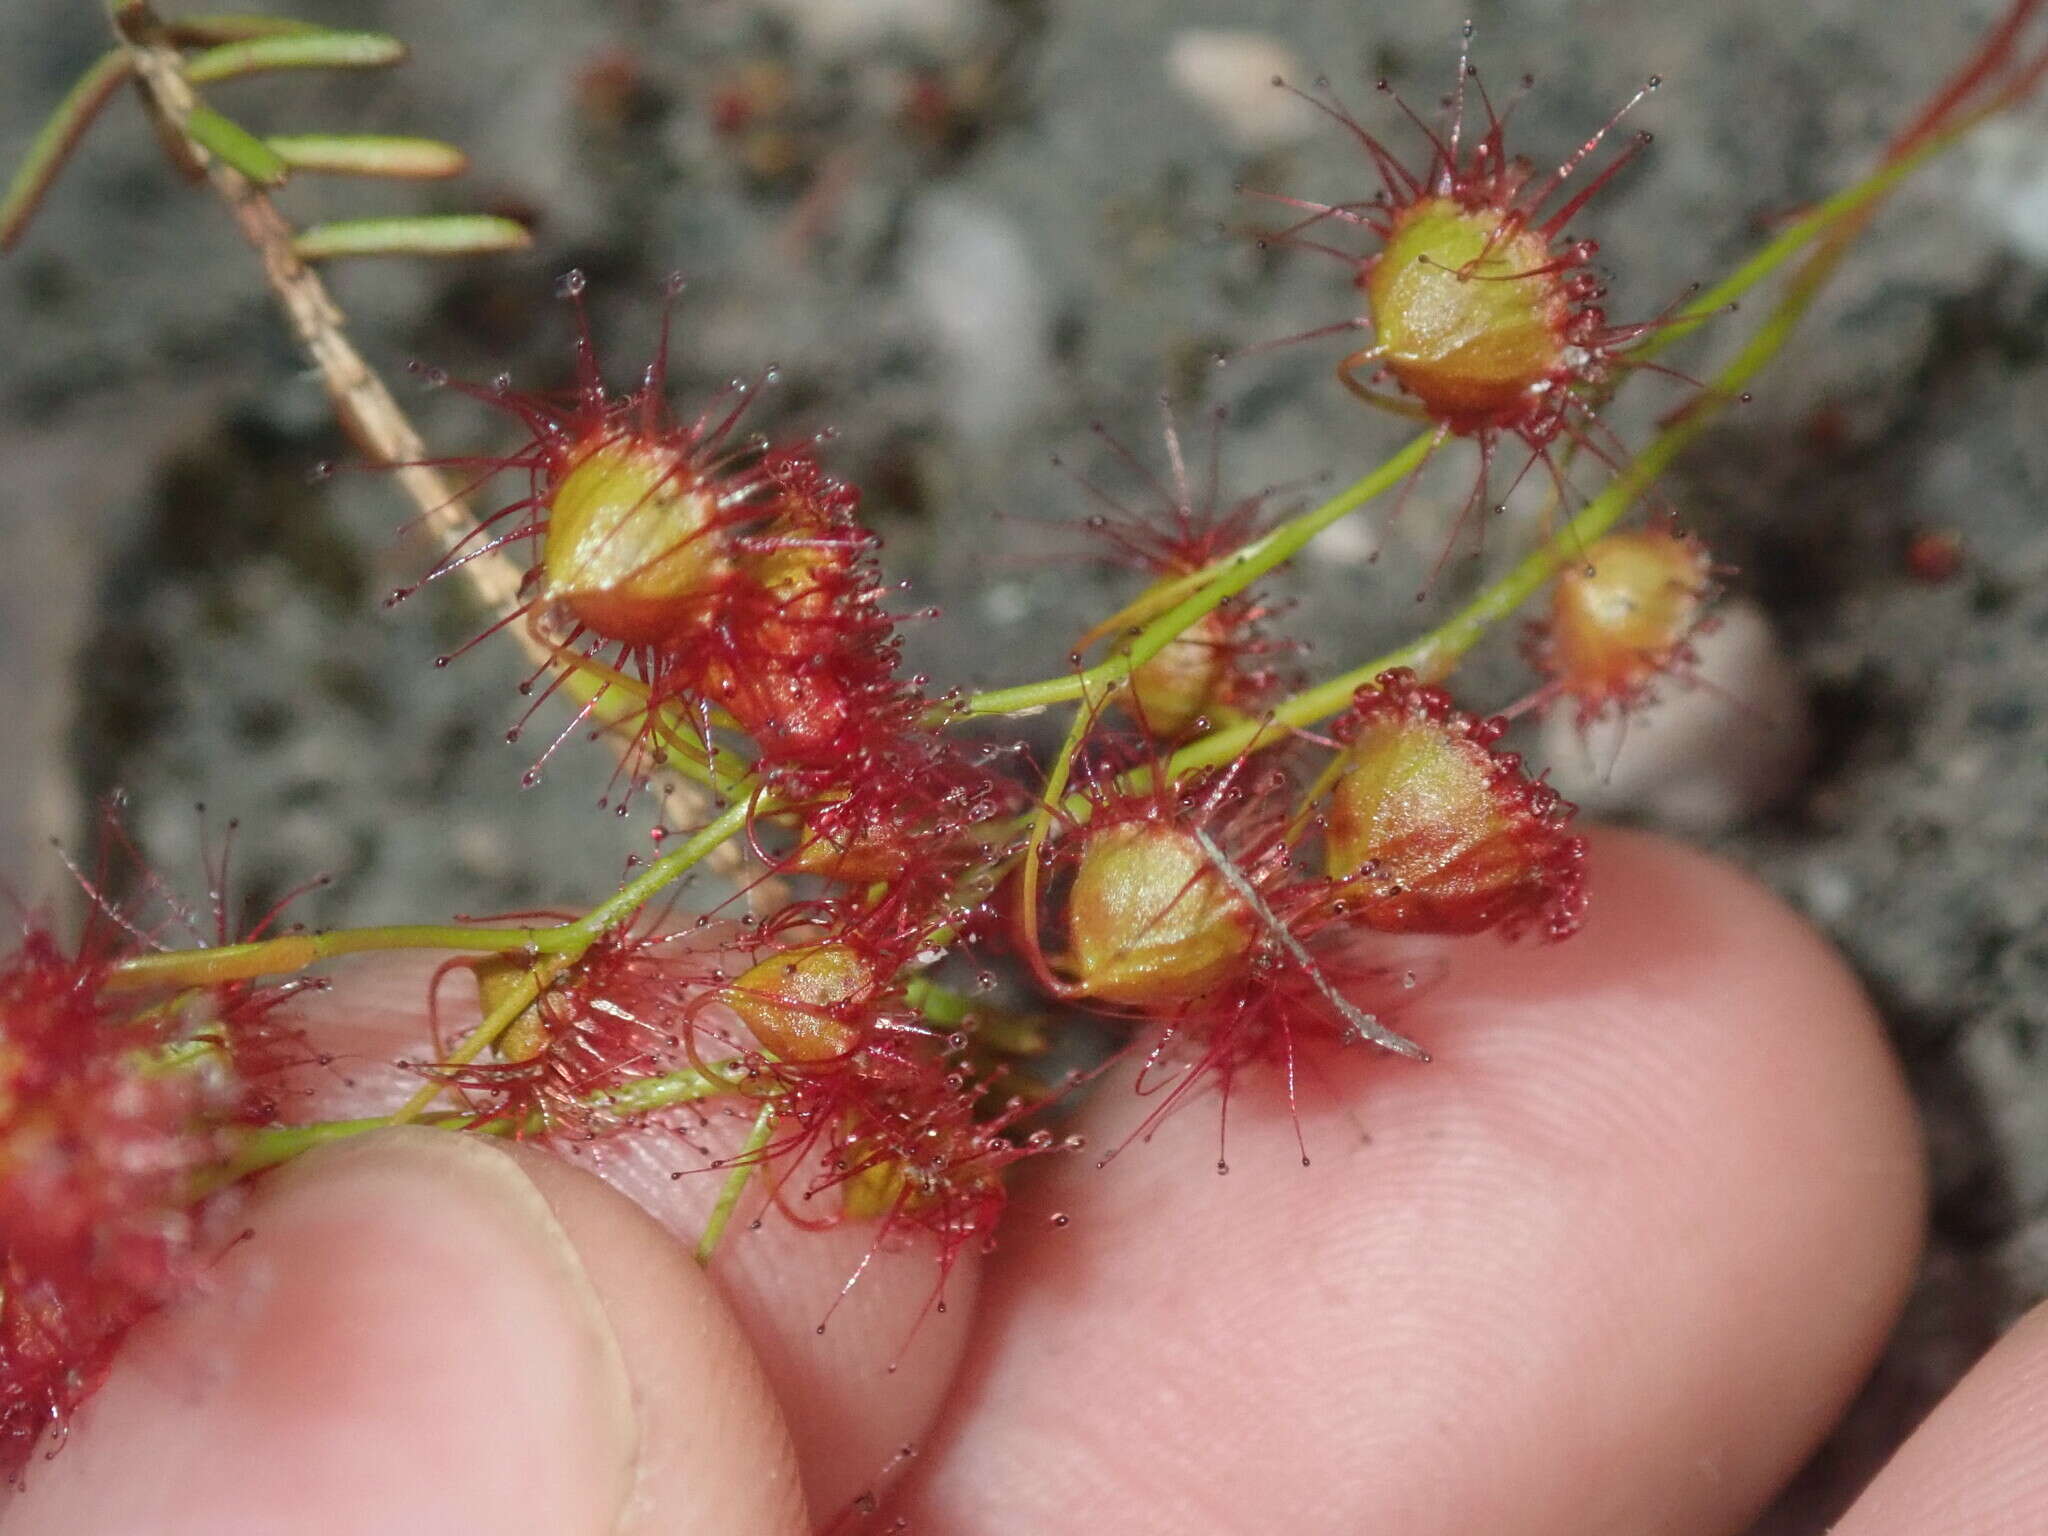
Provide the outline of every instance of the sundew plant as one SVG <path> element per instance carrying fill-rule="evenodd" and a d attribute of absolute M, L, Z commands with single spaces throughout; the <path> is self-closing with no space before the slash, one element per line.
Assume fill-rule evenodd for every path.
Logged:
<path fill-rule="evenodd" d="M 658 334 L 609 334 L 594 299 L 604 277 L 568 269 L 530 297 L 563 335 L 561 388 L 364 354 L 322 273 L 357 258 L 490 263 L 529 246 L 547 210 L 405 211 L 301 221 L 333 176 L 396 184 L 458 177 L 465 153 L 441 141 L 241 120 L 235 90 L 246 77 L 398 66 L 403 40 L 270 15 L 181 15 L 114 0 L 105 54 L 55 109 L 0 202 L 0 247 L 25 253 L 81 139 L 134 128 L 110 103 L 136 100 L 175 174 L 211 191 L 191 216 L 229 219 L 352 447 L 305 475 L 373 480 L 423 556 L 385 603 L 402 613 L 467 597 L 491 615 L 407 688 L 470 689 L 477 647 L 523 651 L 528 675 L 503 709 L 518 766 L 468 793 L 514 797 L 541 777 L 588 776 L 592 840 L 614 839 L 623 879 L 603 901 L 498 915 L 396 909 L 372 925 L 305 927 L 290 898 L 243 920 L 218 835 L 205 869 L 162 868 L 109 802 L 94 847 L 69 850 L 83 916 L 19 915 L 0 966 L 0 1447 L 13 1477 L 52 1450 L 138 1320 L 204 1285 L 249 1186 L 309 1150 L 397 1124 L 529 1143 L 598 1164 L 628 1146 L 705 1193 L 695 1255 L 713 1273 L 764 1224 L 858 1233 L 842 1298 L 880 1261 L 928 1264 L 924 1313 L 942 1310 L 961 1256 L 1059 1235 L 1004 1223 L 1011 1190 L 1042 1159 L 1085 1159 L 1114 1180 L 1169 1116 L 1212 1121 L 1218 1172 L 1240 1115 L 1286 1115 L 1333 1089 L 1323 1066 L 1340 1053 L 1384 1057 L 1384 1072 L 1429 1073 L 1435 1043 L 1406 1016 L 1475 935 L 1527 948 L 1568 942 L 1601 900 L 1601 869 L 1544 769 L 1502 745 L 1512 721 L 1555 716 L 1588 733 L 1689 689 L 1719 601 L 1742 585 L 1660 488 L 1667 469 L 1748 394 L 1892 192 L 2036 88 L 2048 55 L 2021 0 L 1961 58 L 1937 63 L 1863 178 L 1768 221 L 1747 261 L 1636 311 L 1612 297 L 1600 247 L 1603 201 L 1622 180 L 1656 176 L 1654 74 L 1596 83 L 1612 105 L 1568 143 L 1523 142 L 1513 107 L 1527 87 L 1485 62 L 1498 39 L 1454 26 L 1419 79 L 1275 77 L 1268 86 L 1350 151 L 1348 177 L 1222 183 L 1226 247 L 1327 272 L 1327 314 L 1310 329 L 1205 347 L 1201 391 L 1167 380 L 1154 440 L 1094 442 L 1116 476 L 1070 475 L 1072 543 L 1128 570 L 1130 598 L 1080 633 L 1037 635 L 1036 677 L 992 689 L 909 669 L 902 630 L 953 624 L 896 581 L 830 435 L 776 426 L 773 357 L 714 392 L 674 389 L 702 314 L 687 282 L 670 282 Z M 1279 487 L 1231 483 L 1228 422 L 1212 402 L 1306 358 L 1361 420 L 1405 422 L 1407 443 L 1380 461 L 1313 464 Z M 1362 563 L 1355 600 L 1401 616 L 1410 636 L 1381 655 L 1341 655 L 1290 628 L 1289 565 L 1320 539 L 1410 525 L 1454 485 L 1421 586 Z M 348 956 L 431 951 L 431 1039 L 351 1056 L 309 1039 L 303 1015 Z M 473 401 L 472 437 L 428 440 L 408 412 L 424 388 Z M 1070 1129 L 1073 1104 L 1104 1092 L 1136 1095 L 1126 1133 L 1105 1145 Z M 1517 690 L 1476 697 L 1465 663 L 1489 643 L 1522 658 Z M 718 101 L 735 136 L 789 105 L 756 80 Z M 1647 428 L 1618 426 L 1617 398 L 1648 396 Z"/>

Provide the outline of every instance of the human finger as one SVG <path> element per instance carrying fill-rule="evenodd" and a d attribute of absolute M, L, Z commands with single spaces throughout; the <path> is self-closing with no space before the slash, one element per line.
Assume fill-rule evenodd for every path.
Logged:
<path fill-rule="evenodd" d="M 756 1177 L 726 1230 L 708 1272 L 765 1366 L 796 1444 L 807 1497 L 821 1517 L 877 1492 L 905 1463 L 904 1449 L 924 1439 L 965 1348 L 978 1288 L 980 1255 L 962 1252 L 942 1277 L 930 1245 L 910 1242 L 877 1251 L 875 1225 L 851 1221 L 821 1232 L 799 1228 L 765 1208 L 765 1180 Z M 387 1113 L 419 1087 L 418 1074 L 394 1063 L 434 1057 L 426 1010 L 435 957 L 394 957 L 340 971 L 332 990 L 308 999 L 294 1018 L 322 1059 L 282 1086 L 288 1116 L 297 1120 Z M 695 1249 L 729 1171 L 713 1165 L 739 1150 L 757 1106 L 713 1099 L 700 1112 L 680 1111 L 661 1124 L 587 1140 L 560 1139 L 553 1154 L 598 1176 L 633 1199 L 686 1251 Z M 448 984 L 438 996 L 442 1037 L 452 1038 L 474 1022 L 474 1002 Z"/>
<path fill-rule="evenodd" d="M 60 1454 L 36 1469 L 0 1524 L 10 1536 L 92 1531 L 96 1536 L 483 1529 L 503 1533 L 798 1533 L 808 1530 L 792 1444 L 761 1367 L 711 1285 L 650 1219 L 596 1179 L 539 1155 L 436 1131 L 400 1128 L 319 1150 L 264 1181 L 239 1217 L 247 1226 L 193 1297 L 142 1325 L 124 1346 L 109 1381 L 82 1409 Z"/>
<path fill-rule="evenodd" d="M 965 1373 L 903 1505 L 916 1529 L 1146 1532 L 1706 1532 L 1738 1529 L 1808 1453 L 1864 1374 L 1902 1300 L 1922 1226 L 1922 1176 L 1911 1106 L 1868 1006 L 1838 960 L 1766 891 L 1728 868 L 1655 839 L 1609 834 L 1596 839 L 1594 914 L 1584 934 L 1548 951 L 1459 944 L 1448 979 L 1400 1020 L 1437 1058 L 1425 1067 L 1349 1051 L 1305 1079 L 1299 1121 L 1315 1165 L 1303 1169 L 1278 1083 L 1241 1076 L 1230 1102 L 1227 1179 L 1214 1177 L 1218 1128 L 1213 1099 L 1186 1104 L 1104 1170 L 1057 1166 L 1026 1200 L 985 1290 L 988 1348 Z M 1095 1145 L 1114 1145 L 1135 1111 L 1109 1095 L 1089 1115 Z"/>
<path fill-rule="evenodd" d="M 1975 1366 L 1893 1458 L 1835 1529 L 1839 1536 L 1940 1536 L 1950 1532 L 1975 1536 L 2032 1536 L 2048 1527 L 2048 1305 L 2033 1310 Z"/>

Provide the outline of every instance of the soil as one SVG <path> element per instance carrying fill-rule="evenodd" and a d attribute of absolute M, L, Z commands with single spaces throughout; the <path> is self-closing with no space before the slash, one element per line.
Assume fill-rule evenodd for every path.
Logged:
<path fill-rule="evenodd" d="M 359 262 L 334 278 L 364 352 L 394 373 L 418 358 L 461 377 L 557 388 L 570 376 L 571 326 L 552 279 L 581 267 L 604 366 L 625 389 L 651 353 L 666 274 L 687 273 L 671 360 L 679 400 L 779 365 L 758 420 L 772 430 L 835 430 L 833 464 L 864 488 L 890 571 L 943 614 L 908 626 L 910 660 L 943 687 L 1018 681 L 1059 669 L 1071 640 L 1132 588 L 1090 551 L 1083 476 L 1133 506 L 1148 494 L 1091 424 L 1160 471 L 1159 392 L 1203 451 L 1219 403 L 1226 485 L 1289 505 L 1365 470 L 1405 436 L 1333 385 L 1341 337 L 1215 363 L 1214 357 L 1348 314 L 1343 268 L 1253 238 L 1284 211 L 1234 186 L 1344 199 L 1370 190 L 1356 146 L 1328 122 L 1228 85 L 1247 60 L 1319 76 L 1377 130 L 1416 143 L 1372 80 L 1387 75 L 1425 112 L 1451 83 L 1461 16 L 1478 21 L 1477 61 L 1498 97 L 1533 72 L 1513 135 L 1540 163 L 1568 154 L 1654 71 L 1666 85 L 1632 115 L 1657 141 L 1587 212 L 1618 319 L 1645 317 L 1730 268 L 1791 212 L 1853 179 L 1999 6 L 1910 0 L 1484 0 L 1362 9 L 1350 0 L 1131 0 L 1056 8 L 1041 0 L 619 0 L 588 8 L 490 0 L 298 0 L 307 17 L 403 33 L 415 60 L 392 74 L 223 85 L 216 102 L 257 127 L 433 133 L 471 150 L 472 174 L 448 186 L 294 185 L 283 200 L 300 220 L 400 209 L 518 211 L 535 221 L 533 252 L 443 266 Z M 449 583 L 388 610 L 379 601 L 426 563 L 388 480 L 357 471 L 218 206 L 171 175 L 126 101 L 93 134 L 20 251 L 0 265 L 1 708 L 14 795 L 0 809 L 0 875 L 31 894 L 63 887 L 43 838 L 90 847 L 93 806 L 119 788 L 127 821 L 161 869 L 183 871 L 239 816 L 238 885 L 262 904 L 319 872 L 336 878 L 293 908 L 309 922 L 587 905 L 612 886 L 651 825 L 644 806 L 607 827 L 602 749 L 568 740 L 532 790 L 517 785 L 562 722 L 545 708 L 512 745 L 520 664 L 507 646 L 432 665 L 486 622 Z M 1768 617 L 1814 732 L 1810 767 L 1774 798 L 1752 785 L 1692 831 L 1781 890 L 1849 953 L 1891 1023 L 1926 1110 L 1938 1187 L 1933 1240 L 1907 1321 L 1857 1411 L 1763 1530 L 1810 1532 L 1970 1361 L 2048 1286 L 2048 471 L 2048 162 L 2038 108 L 1945 158 L 1898 196 L 1750 403 L 1728 413 L 1661 488 Z M 1375 655 L 1525 546 L 1520 505 L 1414 602 L 1471 478 L 1464 462 L 1419 484 L 1396 525 L 1361 517 L 1300 562 L 1284 586 L 1309 668 Z M 11 163 L 61 89 L 106 44 L 96 5 L 20 0 L 0 9 L 0 158 Z M 504 451 L 517 435 L 472 402 L 399 382 L 440 451 Z M 1642 442 L 1686 387 L 1641 378 L 1607 418 L 1624 442 Z M 1462 682 L 1471 704 L 1501 706 L 1527 687 L 1510 634 Z M 1733 353 L 1759 301 L 1672 354 L 1700 376 Z M 1618 813 L 1657 818 L 1651 792 Z"/>

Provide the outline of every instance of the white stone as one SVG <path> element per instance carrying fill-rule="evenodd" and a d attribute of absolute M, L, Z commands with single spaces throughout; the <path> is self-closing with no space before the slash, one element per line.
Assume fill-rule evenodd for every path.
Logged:
<path fill-rule="evenodd" d="M 981 597 L 981 607 L 984 619 L 994 626 L 1005 628 L 1012 627 L 1023 620 L 1030 611 L 1029 598 L 1023 586 L 1015 581 L 996 582 L 985 589 Z"/>
<path fill-rule="evenodd" d="M 1837 923 L 1847 919 L 1859 898 L 1859 889 L 1855 877 L 1847 871 L 1831 864 L 1819 864 L 1805 872 L 1802 884 L 1806 910 L 1819 922 Z"/>
<path fill-rule="evenodd" d="M 894 37 L 940 47 L 965 31 L 970 7 L 961 0 L 765 0 L 765 8 L 783 17 L 813 51 L 831 54 L 853 53 Z"/>
<path fill-rule="evenodd" d="M 1021 230 L 1005 213 L 990 204 L 952 193 L 939 193 L 924 198 L 914 212 L 905 254 L 907 288 L 926 321 L 934 346 L 943 361 L 946 407 L 962 434 L 974 440 L 996 440 L 1041 403 L 1049 383 L 1050 300 Z"/>
<path fill-rule="evenodd" d="M 1341 568 L 1362 567 L 1371 563 L 1381 550 L 1382 542 L 1379 531 L 1366 515 L 1359 514 L 1342 519 L 1325 530 L 1309 547 L 1312 557 L 1324 564 Z"/>
<path fill-rule="evenodd" d="M 1969 198 L 1978 213 L 2019 254 L 2035 264 L 2048 265 L 2048 137 L 2034 120 L 2010 117 L 1988 123 L 1976 130 L 1970 142 Z"/>
<path fill-rule="evenodd" d="M 1653 701 L 1579 727 L 1570 704 L 1555 706 L 1544 720 L 1539 766 L 1548 766 L 1551 783 L 1590 814 L 1628 813 L 1690 832 L 1712 832 L 1736 825 L 1769 805 L 1795 783 L 1811 752 L 1811 727 L 1806 701 L 1763 612 L 1753 604 L 1739 600 L 1723 604 L 1693 644 L 1699 658 L 1687 677 L 1675 675 L 1658 681 Z"/>
<path fill-rule="evenodd" d="M 1174 34 L 1165 57 L 1168 75 L 1178 89 L 1201 106 L 1235 146 L 1250 152 L 1260 152 L 1299 141 L 1317 130 L 1317 113 L 1308 104 L 1272 83 L 1276 75 L 1296 84 L 1303 79 L 1299 59 L 1279 41 L 1257 32 L 1191 29 Z"/>

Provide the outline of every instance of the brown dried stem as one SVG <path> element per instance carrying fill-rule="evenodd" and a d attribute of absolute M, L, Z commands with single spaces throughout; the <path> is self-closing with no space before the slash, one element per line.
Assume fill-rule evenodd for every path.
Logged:
<path fill-rule="evenodd" d="M 443 549 L 453 549 L 475 534 L 478 524 L 472 510 L 438 470 L 426 463 L 426 444 L 378 373 L 366 361 L 345 332 L 345 315 L 318 274 L 294 250 L 295 229 L 263 189 L 193 141 L 185 126 L 200 104 L 185 73 L 183 58 L 145 7 L 125 3 L 114 11 L 115 31 L 128 52 L 151 115 L 180 160 L 203 173 L 227 208 L 239 232 L 258 256 L 265 282 L 322 378 L 342 426 L 370 459 L 389 468 Z M 520 603 L 523 571 L 500 551 L 467 555 L 458 568 L 478 598 L 492 611 L 506 614 Z M 692 831 L 709 820 L 709 798 L 696 786 L 664 774 L 658 787 L 667 821 Z M 522 624 L 511 627 L 536 665 L 568 667 L 565 688 L 583 704 L 605 685 L 581 674 L 572 662 Z M 711 861 L 723 874 L 736 875 L 746 857 L 737 844 L 727 844 Z M 622 753 L 633 750 L 630 731 L 612 736 Z"/>

